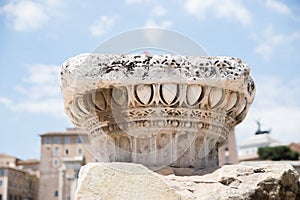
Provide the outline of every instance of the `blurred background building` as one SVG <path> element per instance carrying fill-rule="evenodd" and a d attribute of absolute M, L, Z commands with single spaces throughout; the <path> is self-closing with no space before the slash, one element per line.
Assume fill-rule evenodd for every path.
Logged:
<path fill-rule="evenodd" d="M 273 147 L 283 145 L 281 142 L 274 139 L 269 135 L 271 131 L 271 129 L 267 130 L 261 130 L 261 124 L 258 120 L 257 122 L 258 128 L 254 135 L 249 138 L 246 139 L 240 143 L 239 148 L 239 161 L 244 161 L 259 160 L 259 156 L 257 152 L 260 147 Z"/>
<path fill-rule="evenodd" d="M 239 146 L 239 161 L 244 161 L 259 160 L 259 157 L 257 153 L 259 147 L 271 147 L 283 145 L 281 142 L 274 139 L 268 134 L 261 134 L 259 135 L 255 135 L 241 142 Z"/>
<path fill-rule="evenodd" d="M 0 200 L 38 200 L 39 176 L 39 160 L 22 160 L 10 155 L 4 154 L 0 154 Z"/>
<path fill-rule="evenodd" d="M 234 129 L 232 129 L 229 134 L 227 139 L 225 145 L 219 148 L 219 165 L 222 166 L 226 164 L 235 164 L 238 162 L 238 158 L 236 142 Z"/>
<path fill-rule="evenodd" d="M 93 158 L 91 154 L 87 148 L 88 147 L 86 143 L 87 138 L 87 134 L 81 132 L 77 130 L 72 128 L 68 128 L 65 132 L 51 132 L 40 135 L 41 137 L 41 150 L 40 173 L 40 184 L 39 189 L 40 193 L 39 198 L 41 200 L 51 200 L 55 199 L 64 200 L 69 200 L 74 199 L 75 190 L 77 186 L 77 182 L 78 174 L 80 167 L 88 162 L 92 162 Z"/>

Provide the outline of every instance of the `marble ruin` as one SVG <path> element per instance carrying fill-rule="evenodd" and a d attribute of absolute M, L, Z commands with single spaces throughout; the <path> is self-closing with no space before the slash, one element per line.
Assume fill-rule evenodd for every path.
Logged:
<path fill-rule="evenodd" d="M 63 65 L 61 71 L 61 85 L 64 98 L 65 110 L 67 114 L 76 126 L 87 131 L 92 145 L 95 149 L 95 157 L 102 162 L 129 162 L 142 164 L 150 168 L 164 167 L 204 169 L 218 166 L 218 148 L 223 145 L 229 132 L 244 119 L 255 95 L 255 84 L 249 75 L 250 69 L 244 62 L 237 58 L 229 57 L 194 57 L 174 55 L 119 55 L 81 54 L 66 61 Z"/>

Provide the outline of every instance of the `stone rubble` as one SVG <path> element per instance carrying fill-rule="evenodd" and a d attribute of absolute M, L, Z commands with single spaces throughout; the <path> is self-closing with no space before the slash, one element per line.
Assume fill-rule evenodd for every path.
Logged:
<path fill-rule="evenodd" d="M 194 199 L 208 200 L 217 199 L 221 200 L 234 199 L 253 199 L 292 200 L 300 199 L 299 176 L 292 166 L 288 164 L 264 165 L 251 166 L 235 165 L 226 165 L 216 170 L 212 173 L 200 176 L 177 176 L 173 174 L 171 168 L 162 169 L 163 172 L 170 175 L 161 175 L 150 170 L 143 165 L 131 163 L 122 163 L 114 162 L 112 163 L 89 163 L 81 169 L 79 176 L 79 183 L 76 195 L 76 200 L 81 200 L 108 199 L 106 200 L 135 199 L 139 200 L 146 199 L 151 199 L 155 200 L 162 199 L 170 199 L 174 200 L 179 199 L 187 200 Z"/>

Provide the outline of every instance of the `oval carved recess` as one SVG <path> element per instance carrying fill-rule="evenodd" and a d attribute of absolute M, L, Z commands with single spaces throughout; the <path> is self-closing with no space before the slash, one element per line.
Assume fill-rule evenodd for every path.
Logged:
<path fill-rule="evenodd" d="M 242 113 L 245 109 L 247 105 L 247 100 L 241 95 L 239 99 L 239 100 L 236 112 L 236 116 L 237 116 Z"/>
<path fill-rule="evenodd" d="M 85 101 L 83 96 L 82 96 L 77 99 L 77 103 L 81 111 L 85 114 L 89 114 L 89 109 Z"/>
<path fill-rule="evenodd" d="M 170 105 L 176 102 L 178 94 L 178 86 L 177 84 L 167 83 L 166 84 L 162 84 L 160 87 L 160 95 L 161 99 L 165 104 Z"/>
<path fill-rule="evenodd" d="M 99 109 L 96 107 L 94 101 L 95 103 L 95 92 L 91 93 L 87 93 L 84 97 L 86 103 L 90 113 L 92 113 L 96 111 L 97 110 Z"/>
<path fill-rule="evenodd" d="M 82 113 L 79 112 L 77 106 L 78 108 L 76 101 L 76 99 L 73 104 L 71 104 L 70 108 L 69 106 L 70 112 L 70 114 L 71 112 L 73 116 L 78 119 L 79 122 L 81 120 L 83 116 L 82 117 Z"/>
<path fill-rule="evenodd" d="M 228 111 L 232 109 L 236 104 L 238 100 L 238 96 L 237 93 L 234 92 L 230 94 L 228 98 L 227 106 L 226 107 L 226 111 Z"/>
<path fill-rule="evenodd" d="M 91 98 L 93 102 L 97 109 L 101 110 L 102 111 L 106 109 L 106 101 L 102 92 L 103 91 L 97 90 L 96 90 L 94 94 L 91 94 Z"/>
<path fill-rule="evenodd" d="M 200 85 L 188 85 L 187 88 L 186 92 L 186 96 L 187 104 L 191 106 L 198 104 L 200 101 L 201 100 L 202 88 Z"/>
<path fill-rule="evenodd" d="M 149 84 L 145 85 L 140 85 L 136 86 L 134 90 L 136 99 L 137 99 L 137 101 L 143 105 L 148 105 L 152 100 L 154 95 L 153 92 L 153 86 Z"/>
<path fill-rule="evenodd" d="M 117 105 L 121 107 L 125 107 L 127 106 L 128 98 L 128 93 L 126 88 L 124 87 L 117 87 L 112 89 L 112 97 L 114 101 Z"/>
<path fill-rule="evenodd" d="M 219 88 L 212 88 L 209 95 L 209 103 L 211 108 L 215 108 L 216 106 L 220 104 L 220 103 L 223 99 L 223 95 L 224 93 L 223 89 Z"/>

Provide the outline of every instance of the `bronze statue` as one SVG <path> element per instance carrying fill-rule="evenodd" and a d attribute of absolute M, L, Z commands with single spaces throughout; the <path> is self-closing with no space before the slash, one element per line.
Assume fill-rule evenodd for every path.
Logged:
<path fill-rule="evenodd" d="M 271 129 L 263 131 L 261 129 L 261 124 L 259 120 L 256 121 L 256 122 L 258 126 L 258 130 L 256 131 L 255 135 L 265 134 L 269 134 L 271 131 Z"/>

